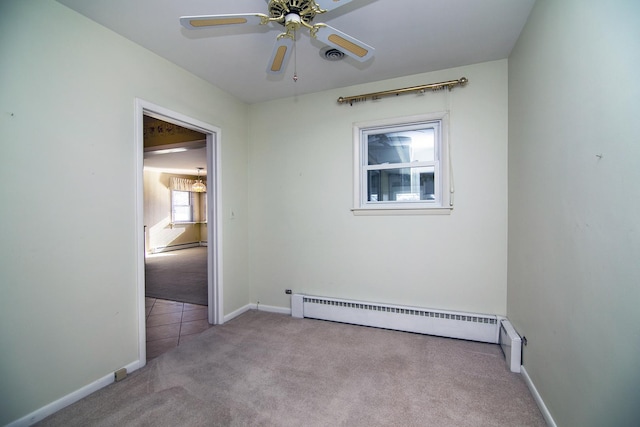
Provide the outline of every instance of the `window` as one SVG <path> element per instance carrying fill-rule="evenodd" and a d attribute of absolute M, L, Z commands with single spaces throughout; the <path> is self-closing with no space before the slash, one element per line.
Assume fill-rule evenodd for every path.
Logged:
<path fill-rule="evenodd" d="M 193 216 L 193 193 L 188 191 L 184 191 L 172 190 L 171 196 L 172 204 L 172 222 L 175 223 L 194 222 Z"/>
<path fill-rule="evenodd" d="M 430 115 L 418 116 L 399 119 L 358 124 L 354 125 L 354 211 L 371 211 L 416 210 L 448 212 L 451 208 L 448 186 L 449 180 L 448 148 L 446 139 L 447 117 L 445 113 Z"/>

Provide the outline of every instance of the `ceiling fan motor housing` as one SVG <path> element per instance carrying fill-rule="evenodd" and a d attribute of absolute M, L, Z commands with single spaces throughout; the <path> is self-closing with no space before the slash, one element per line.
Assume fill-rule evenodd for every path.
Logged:
<path fill-rule="evenodd" d="M 293 14 L 299 16 L 301 21 L 307 24 L 310 24 L 316 15 L 323 12 L 313 0 L 270 0 L 268 6 L 269 14 L 271 18 L 283 18 Z M 282 19 L 281 24 L 285 26 L 285 19 Z"/>

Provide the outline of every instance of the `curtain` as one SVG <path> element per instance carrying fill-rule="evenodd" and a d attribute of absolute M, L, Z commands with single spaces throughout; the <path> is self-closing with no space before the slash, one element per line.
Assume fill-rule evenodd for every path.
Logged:
<path fill-rule="evenodd" d="M 170 189 L 178 191 L 192 191 L 192 186 L 195 182 L 195 180 L 186 178 L 170 177 Z"/>

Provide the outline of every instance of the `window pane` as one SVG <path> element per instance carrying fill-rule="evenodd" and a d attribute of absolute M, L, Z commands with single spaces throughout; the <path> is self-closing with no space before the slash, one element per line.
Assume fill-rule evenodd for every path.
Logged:
<path fill-rule="evenodd" d="M 401 201 L 428 201 L 435 200 L 435 176 L 434 172 L 435 168 L 431 167 L 405 168 L 378 170 L 374 170 L 368 171 L 367 181 L 368 195 L 367 201 L 372 202 Z"/>
<path fill-rule="evenodd" d="M 189 206 L 175 206 L 174 209 L 174 222 L 190 222 L 192 221 L 191 214 L 191 207 Z"/>
<path fill-rule="evenodd" d="M 190 193 L 185 191 L 173 191 L 173 202 L 174 206 L 183 206 L 190 205 Z"/>
<path fill-rule="evenodd" d="M 428 128 L 406 131 L 367 134 L 368 165 L 374 165 L 392 163 L 408 163 L 418 161 L 435 161 L 435 131 L 433 127 Z"/>
<path fill-rule="evenodd" d="M 173 222 L 193 222 L 193 217 L 192 194 L 193 193 L 185 191 L 178 191 L 174 190 L 172 193 L 172 208 Z"/>

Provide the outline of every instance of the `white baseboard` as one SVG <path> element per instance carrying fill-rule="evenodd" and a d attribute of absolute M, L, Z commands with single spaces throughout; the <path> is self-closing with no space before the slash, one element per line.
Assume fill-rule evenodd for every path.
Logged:
<path fill-rule="evenodd" d="M 180 244 L 175 245 L 165 246 L 159 246 L 151 249 L 151 254 L 154 254 L 166 252 L 197 247 L 205 246 L 208 244 L 201 244 L 204 242 L 194 242 L 190 243 Z"/>
<path fill-rule="evenodd" d="M 291 315 L 291 308 L 282 307 L 265 305 L 258 303 L 254 304 L 251 304 L 253 309 L 260 311 L 270 312 Z"/>
<path fill-rule="evenodd" d="M 256 307 L 252 307 L 252 304 L 248 304 L 228 314 L 223 317 L 223 323 L 225 323 L 233 319 L 250 310 Z"/>
<path fill-rule="evenodd" d="M 225 323 L 233 319 L 250 310 L 255 310 L 291 315 L 291 309 L 289 308 L 265 305 L 257 303 L 252 303 L 244 306 L 224 316 L 223 321 Z"/>
<path fill-rule="evenodd" d="M 30 426 L 42 420 L 58 411 L 111 384 L 115 381 L 115 376 L 113 372 L 99 379 L 31 413 L 8 424 L 6 427 L 22 427 Z M 127 373 L 131 373 L 145 365 L 139 361 L 135 361 L 125 366 Z"/>
<path fill-rule="evenodd" d="M 524 366 L 521 366 L 521 375 L 522 375 L 540 410 L 546 422 L 549 427 L 557 427 L 555 422 L 538 391 L 527 372 Z"/>

